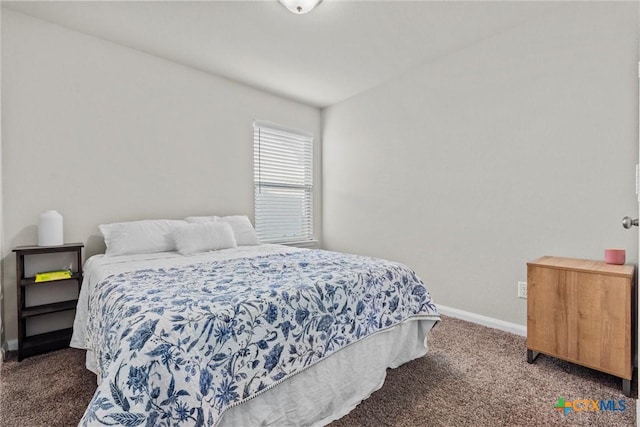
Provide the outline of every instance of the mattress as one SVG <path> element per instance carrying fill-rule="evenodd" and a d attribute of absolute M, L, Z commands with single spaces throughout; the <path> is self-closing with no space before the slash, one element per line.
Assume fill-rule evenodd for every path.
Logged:
<path fill-rule="evenodd" d="M 173 253 L 113 257 L 95 256 L 87 260 L 71 346 L 87 349 L 87 367 L 97 374 L 100 385 L 81 423 L 85 425 L 108 424 L 137 425 L 169 421 L 182 425 L 323 425 L 345 414 L 382 385 L 387 367 L 394 367 L 425 354 L 427 332 L 438 320 L 437 311 L 421 281 L 406 267 L 380 260 L 272 245 L 243 247 L 186 257 Z M 212 281 L 217 287 L 211 302 L 191 301 L 186 305 L 208 310 L 220 300 L 216 313 L 235 306 L 231 315 L 218 315 L 216 323 L 197 324 L 192 332 L 185 333 L 195 322 L 186 315 L 171 313 L 172 323 L 166 323 L 165 307 L 188 293 L 185 289 L 176 290 L 173 283 L 196 282 L 200 279 L 207 294 Z M 241 314 L 252 321 L 243 326 L 221 332 L 220 321 L 230 322 Z M 168 353 L 170 329 L 183 333 Z M 288 287 L 282 288 L 280 282 L 303 283 L 301 289 Z M 195 371 L 191 384 L 180 368 Z M 196 356 L 184 349 L 201 348 Z M 403 282 L 407 288 L 395 296 L 395 288 L 401 289 Z M 239 342 L 242 351 L 228 350 Z M 242 341 L 260 335 L 254 342 Z M 234 296 L 239 288 L 245 294 Z"/>

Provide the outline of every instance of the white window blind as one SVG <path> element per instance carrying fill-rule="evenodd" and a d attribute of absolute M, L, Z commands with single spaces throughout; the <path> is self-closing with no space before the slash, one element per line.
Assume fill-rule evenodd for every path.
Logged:
<path fill-rule="evenodd" d="M 259 239 L 266 243 L 293 243 L 313 240 L 313 193 L 312 168 L 313 136 L 285 129 L 272 124 L 254 122 L 254 172 L 255 194 L 255 224 Z"/>

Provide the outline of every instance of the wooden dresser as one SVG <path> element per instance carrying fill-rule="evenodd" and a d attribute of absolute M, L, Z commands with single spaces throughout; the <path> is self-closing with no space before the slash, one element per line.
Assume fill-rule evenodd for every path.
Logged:
<path fill-rule="evenodd" d="M 634 265 L 611 265 L 597 261 L 545 256 L 527 263 L 527 357 L 530 364 L 541 353 L 588 367 L 622 378 L 624 395 L 630 396 L 633 367 L 633 341 L 635 308 Z"/>

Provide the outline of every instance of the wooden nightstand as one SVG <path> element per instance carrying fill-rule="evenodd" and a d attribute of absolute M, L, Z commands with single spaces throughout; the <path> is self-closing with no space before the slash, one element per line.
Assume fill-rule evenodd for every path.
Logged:
<path fill-rule="evenodd" d="M 12 251 L 16 253 L 17 304 L 18 324 L 18 361 L 26 357 L 66 347 L 69 345 L 72 332 L 72 327 L 61 328 L 44 332 L 39 332 L 36 319 L 42 319 L 46 316 L 65 312 L 69 313 L 75 310 L 83 277 L 82 268 L 82 243 L 72 243 L 56 246 L 25 246 L 17 247 Z M 62 268 L 61 263 L 71 267 L 72 273 L 71 278 L 41 282 L 35 282 L 35 273 L 43 271 L 58 270 Z M 45 319 L 43 323 L 49 323 L 50 319 Z M 35 330 L 37 333 L 30 333 L 29 329 Z M 32 321 L 35 325 L 28 323 Z M 73 289 L 68 288 L 73 285 Z"/>
<path fill-rule="evenodd" d="M 527 328 L 527 355 L 529 364 L 541 353 L 588 367 L 622 378 L 624 395 L 630 396 L 633 367 L 633 339 L 635 308 L 634 265 L 611 265 L 597 261 L 545 256 L 528 263 Z"/>

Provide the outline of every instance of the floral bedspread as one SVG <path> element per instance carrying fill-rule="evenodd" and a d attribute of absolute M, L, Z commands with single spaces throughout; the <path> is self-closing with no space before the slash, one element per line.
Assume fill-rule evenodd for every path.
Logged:
<path fill-rule="evenodd" d="M 88 343 L 96 355 L 101 382 L 79 425 L 169 426 L 216 425 L 224 411 L 274 386 L 346 346 L 374 333 L 391 327 L 411 318 L 437 318 L 438 313 L 422 281 L 407 266 L 378 259 L 318 250 L 305 251 L 202 263 L 190 266 L 140 270 L 114 275 L 99 283 L 90 298 L 90 310 L 87 328 Z"/>

